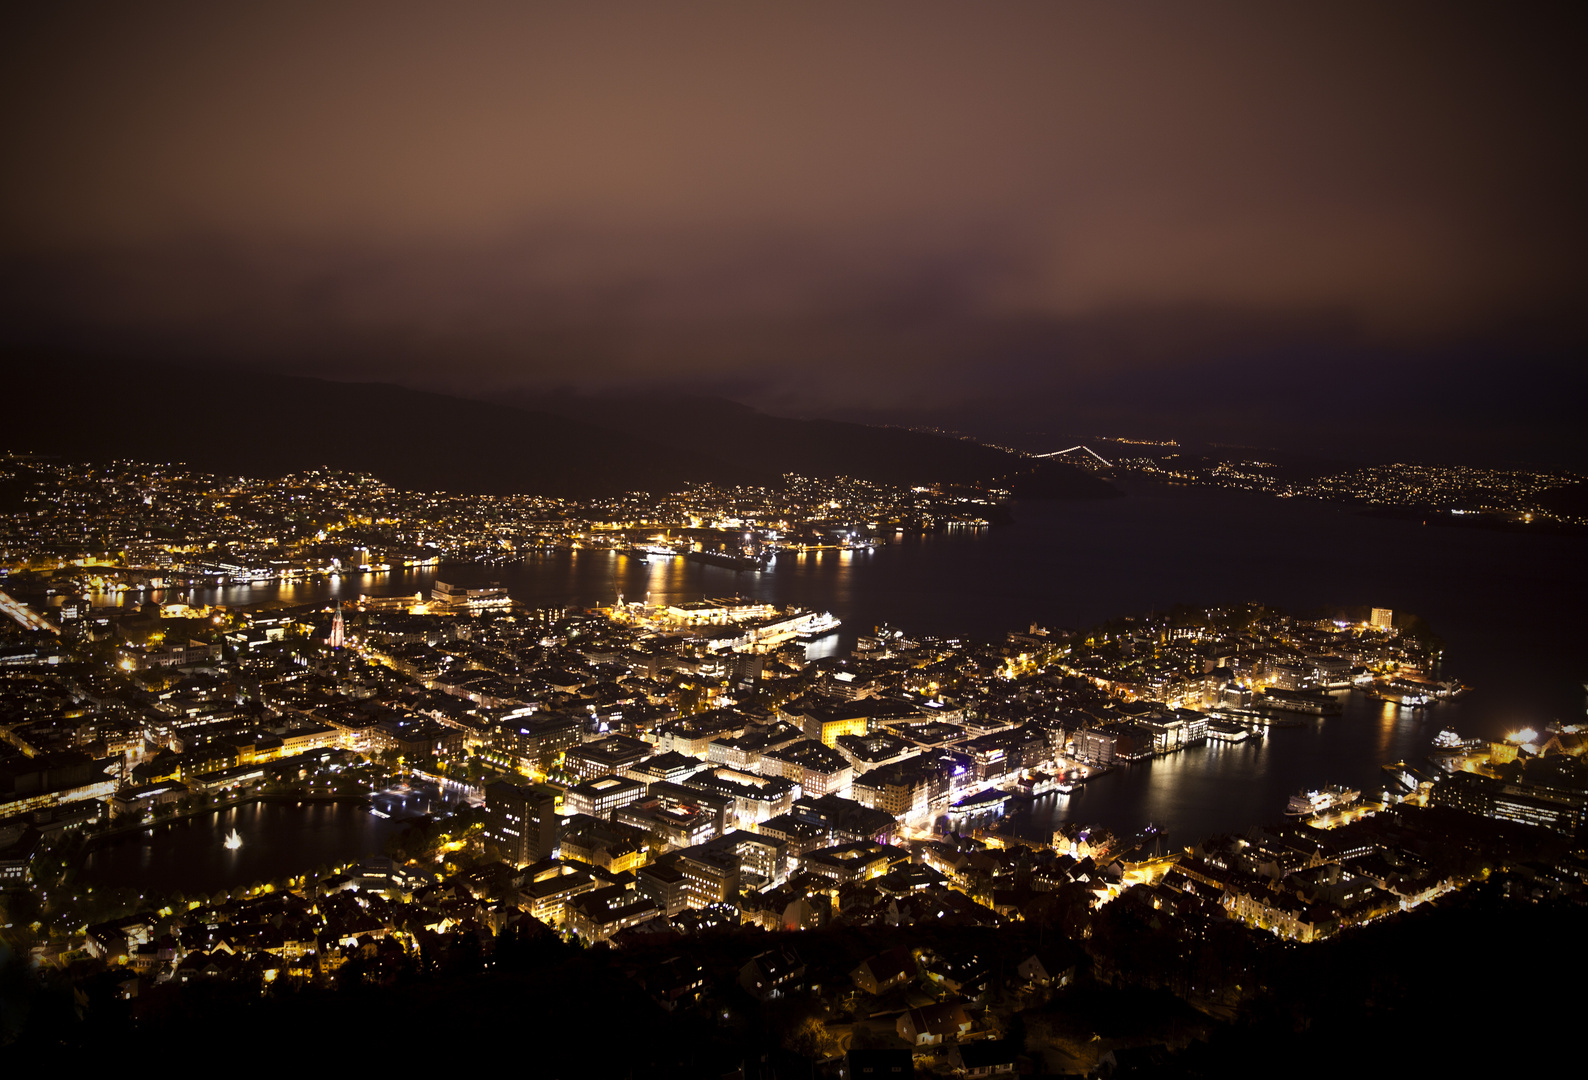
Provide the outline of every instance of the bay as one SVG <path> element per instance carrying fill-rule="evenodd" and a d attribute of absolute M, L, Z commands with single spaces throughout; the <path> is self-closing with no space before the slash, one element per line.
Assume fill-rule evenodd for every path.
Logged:
<path fill-rule="evenodd" d="M 1068 799 L 1037 807 L 1046 825 L 1075 819 L 1129 831 L 1154 823 L 1180 843 L 1278 818 L 1289 793 L 1333 781 L 1373 789 L 1385 761 L 1420 757 L 1436 731 L 1448 726 L 1464 736 L 1496 738 L 1511 730 L 1583 719 L 1583 680 L 1588 677 L 1588 551 L 1581 536 L 1425 526 L 1418 521 L 1364 516 L 1346 505 L 1141 485 L 1122 498 L 1087 502 L 1022 501 L 1010 525 L 897 538 L 871 552 L 827 552 L 781 557 L 765 572 L 738 572 L 670 558 L 641 563 L 615 551 L 537 553 L 504 568 L 468 565 L 277 586 L 195 591 L 190 598 L 203 604 L 320 603 L 370 594 L 427 593 L 436 578 L 470 586 L 498 581 L 531 607 L 607 604 L 617 597 L 666 601 L 737 595 L 831 611 L 845 622 L 842 633 L 817 644 L 820 652 L 842 651 L 883 622 L 913 634 L 997 638 L 1033 624 L 1078 629 L 1124 614 L 1143 614 L 1179 603 L 1206 606 L 1257 602 L 1298 613 L 1330 606 L 1378 606 L 1421 615 L 1446 642 L 1442 673 L 1473 687 L 1464 697 L 1423 710 L 1398 710 L 1354 692 L 1341 715 L 1274 732 L 1262 743 L 1206 746 L 1120 769 Z"/>

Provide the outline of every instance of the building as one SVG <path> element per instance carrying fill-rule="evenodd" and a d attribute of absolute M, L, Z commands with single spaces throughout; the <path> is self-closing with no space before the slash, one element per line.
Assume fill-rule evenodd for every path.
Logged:
<path fill-rule="evenodd" d="M 852 784 L 853 768 L 841 753 L 817 741 L 807 739 L 779 750 L 769 752 L 762 756 L 761 768 L 764 775 L 784 777 L 799 785 L 805 794 L 818 795 L 846 793 Z"/>
<path fill-rule="evenodd" d="M 644 830 L 670 847 L 691 847 L 727 833 L 734 800 L 730 797 L 666 782 L 651 784 L 643 796 L 613 811 L 612 819 Z"/>
<path fill-rule="evenodd" d="M 657 747 L 664 752 L 672 752 L 698 759 L 706 759 L 711 742 L 720 738 L 735 738 L 745 734 L 746 718 L 730 709 L 718 709 L 682 717 L 662 725 L 658 732 Z"/>
<path fill-rule="evenodd" d="M 572 748 L 564 752 L 562 768 L 567 773 L 581 782 L 609 775 L 625 774 L 651 754 L 653 748 L 651 744 L 629 736 L 613 735 L 606 738 Z"/>
<path fill-rule="evenodd" d="M 636 874 L 636 887 L 639 892 L 653 900 L 664 915 L 669 916 L 679 914 L 690 906 L 689 881 L 677 866 L 675 860 L 643 866 Z"/>
<path fill-rule="evenodd" d="M 930 807 L 932 774 L 942 772 L 941 762 L 917 758 L 903 762 L 898 762 L 869 772 L 853 780 L 852 789 L 853 798 L 862 805 L 883 811 L 895 818 L 901 819 L 926 813 Z"/>
<path fill-rule="evenodd" d="M 962 1005 L 955 1003 L 935 1005 L 911 1009 L 900 1016 L 896 1024 L 896 1031 L 899 1037 L 913 1046 L 940 1045 L 945 1039 L 963 1036 L 971 1030 L 972 1020 Z"/>
<path fill-rule="evenodd" d="M 789 811 L 803 790 L 797 784 L 782 777 L 765 777 L 728 768 L 696 773 L 683 780 L 683 786 L 732 799 L 732 816 L 740 828 L 751 828 Z"/>
<path fill-rule="evenodd" d="M 563 926 L 567 918 L 569 904 L 574 898 L 603 886 L 602 882 L 586 869 L 548 859 L 538 867 L 538 871 L 518 894 L 518 906 L 539 921 L 555 928 Z"/>
<path fill-rule="evenodd" d="M 741 986 L 759 1001 L 772 1000 L 782 996 L 796 987 L 805 974 L 806 968 L 804 962 L 792 948 L 785 947 L 767 951 L 753 958 L 741 968 L 739 981 Z"/>
<path fill-rule="evenodd" d="M 432 604 L 445 610 L 456 611 L 477 611 L 509 608 L 511 599 L 505 588 L 494 583 L 484 588 L 473 589 L 436 580 L 433 586 L 431 598 Z"/>
<path fill-rule="evenodd" d="M 867 959 L 850 973 L 850 978 L 857 988 L 867 993 L 879 996 L 911 982 L 917 974 L 917 965 L 914 955 L 905 946 L 898 946 Z"/>
<path fill-rule="evenodd" d="M 661 915 L 661 909 L 650 897 L 616 885 L 597 888 L 574 896 L 566 904 L 567 925 L 578 937 L 587 942 L 605 941 L 620 931 Z"/>
<path fill-rule="evenodd" d="M 649 851 L 646 832 L 621 823 L 603 820 L 577 814 L 560 830 L 560 857 L 565 861 L 572 860 L 599 867 L 613 874 L 638 870 L 648 861 Z"/>
<path fill-rule="evenodd" d="M 629 778 L 609 775 L 579 784 L 567 790 L 564 796 L 564 810 L 569 814 L 582 814 L 597 818 L 608 818 L 614 810 L 639 800 L 646 794 L 647 784 Z"/>
<path fill-rule="evenodd" d="M 518 768 L 526 772 L 543 774 L 557 763 L 564 753 L 581 745 L 582 721 L 576 716 L 559 713 L 551 713 L 506 720 L 492 730 L 489 742 L 493 750 L 511 759 Z"/>
<path fill-rule="evenodd" d="M 801 869 L 830 879 L 839 884 L 862 882 L 883 876 L 896 864 L 908 861 L 909 851 L 865 841 L 809 851 L 801 857 Z"/>
<path fill-rule="evenodd" d="M 696 908 L 732 901 L 739 891 L 741 870 L 741 860 L 737 852 L 708 843 L 681 851 L 675 865 L 685 880 L 685 893 L 688 906 Z"/>
<path fill-rule="evenodd" d="M 800 728 L 808 739 L 818 742 L 832 749 L 840 736 L 864 736 L 870 728 L 868 714 L 849 703 L 840 706 L 821 706 L 798 708 L 786 714 L 788 722 Z"/>
<path fill-rule="evenodd" d="M 485 838 L 501 847 L 505 860 L 515 866 L 527 865 L 551 857 L 556 847 L 559 820 L 555 810 L 556 790 L 546 785 L 523 785 L 500 780 L 485 786 L 486 805 Z"/>

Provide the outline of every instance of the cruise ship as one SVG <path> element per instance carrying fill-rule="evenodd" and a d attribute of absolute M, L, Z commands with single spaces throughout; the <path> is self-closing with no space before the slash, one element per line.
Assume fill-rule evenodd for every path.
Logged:
<path fill-rule="evenodd" d="M 813 615 L 797 633 L 797 638 L 802 641 L 811 641 L 838 630 L 842 624 L 840 620 L 829 612 L 825 612 L 819 615 Z"/>
<path fill-rule="evenodd" d="M 1292 816 L 1304 816 L 1340 808 L 1356 801 L 1360 796 L 1360 792 L 1336 784 L 1319 790 L 1306 791 L 1292 796 L 1287 805 L 1285 813 Z"/>

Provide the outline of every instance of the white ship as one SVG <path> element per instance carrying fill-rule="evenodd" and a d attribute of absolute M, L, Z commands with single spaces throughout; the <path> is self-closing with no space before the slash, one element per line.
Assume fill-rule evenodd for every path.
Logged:
<path fill-rule="evenodd" d="M 1484 741 L 1480 739 L 1463 739 L 1453 731 L 1446 729 L 1439 732 L 1432 741 L 1432 745 L 1438 750 L 1470 750 L 1484 745 Z"/>
<path fill-rule="evenodd" d="M 796 635 L 800 641 L 809 641 L 824 636 L 839 629 L 843 623 L 829 612 L 825 612 L 819 615 L 814 615 L 798 630 Z"/>

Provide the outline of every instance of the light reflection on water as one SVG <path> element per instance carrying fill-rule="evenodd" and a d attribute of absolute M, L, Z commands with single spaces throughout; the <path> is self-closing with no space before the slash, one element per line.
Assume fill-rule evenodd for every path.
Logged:
<path fill-rule="evenodd" d="M 188 894 L 230 889 L 308 872 L 323 864 L 332 867 L 382 850 L 387 837 L 405 827 L 404 821 L 377 818 L 357 802 L 259 802 L 225 809 L 115 837 L 95 846 L 87 855 L 80 871 L 81 880 L 96 886 L 149 888 L 157 891 L 178 890 Z M 224 841 L 234 827 L 244 841 L 239 849 L 227 850 Z"/>
<path fill-rule="evenodd" d="M 1291 794 L 1337 783 L 1360 790 L 1365 798 L 1383 791 L 1385 778 L 1380 766 L 1397 760 L 1420 761 L 1446 717 L 1439 709 L 1384 711 L 1381 700 L 1360 691 L 1344 693 L 1341 715 L 1304 719 L 1299 726 L 1272 728 L 1266 736 L 1235 743 L 1214 742 L 1121 767 L 1080 787 L 1073 795 L 1038 801 L 1023 826 L 1033 835 L 1042 835 L 1067 822 L 1102 824 L 1118 832 L 1133 832 L 1151 824 L 1164 830 L 1173 844 L 1188 844 L 1215 833 L 1244 831 L 1249 825 L 1279 821 Z"/>
<path fill-rule="evenodd" d="M 1035 622 L 1052 627 L 1083 627 L 1123 614 L 1162 610 L 1173 603 L 1236 604 L 1254 600 L 1297 612 L 1332 604 L 1387 606 L 1421 615 L 1446 641 L 1445 673 L 1473 685 L 1472 694 L 1421 714 L 1353 693 L 1343 715 L 1275 731 L 1261 744 L 1211 745 L 1115 772 L 1070 797 L 1041 802 L 1043 821 L 1090 820 L 1125 829 L 1156 821 L 1181 841 L 1278 817 L 1288 796 L 1303 787 L 1339 782 L 1375 790 L 1382 762 L 1421 758 L 1432 735 L 1446 726 L 1465 736 L 1495 737 L 1510 729 L 1581 718 L 1588 624 L 1577 616 L 1588 601 L 1588 569 L 1580 538 L 1420 526 L 1414 522 L 1361 517 L 1340 506 L 1200 492 L 1149 490 L 1102 502 L 1017 504 L 1013 526 L 903 537 L 871 552 L 815 552 L 779 557 L 767 572 L 739 572 L 666 557 L 644 562 L 610 551 L 538 552 L 506 567 L 457 566 L 184 593 L 180 598 L 203 604 L 316 603 L 369 595 L 427 594 L 436 577 L 468 586 L 498 581 L 531 607 L 608 604 L 618 597 L 661 603 L 740 594 L 780 605 L 830 610 L 845 622 L 841 633 L 815 642 L 812 655 L 836 655 L 881 622 L 918 634 L 997 638 Z"/>

